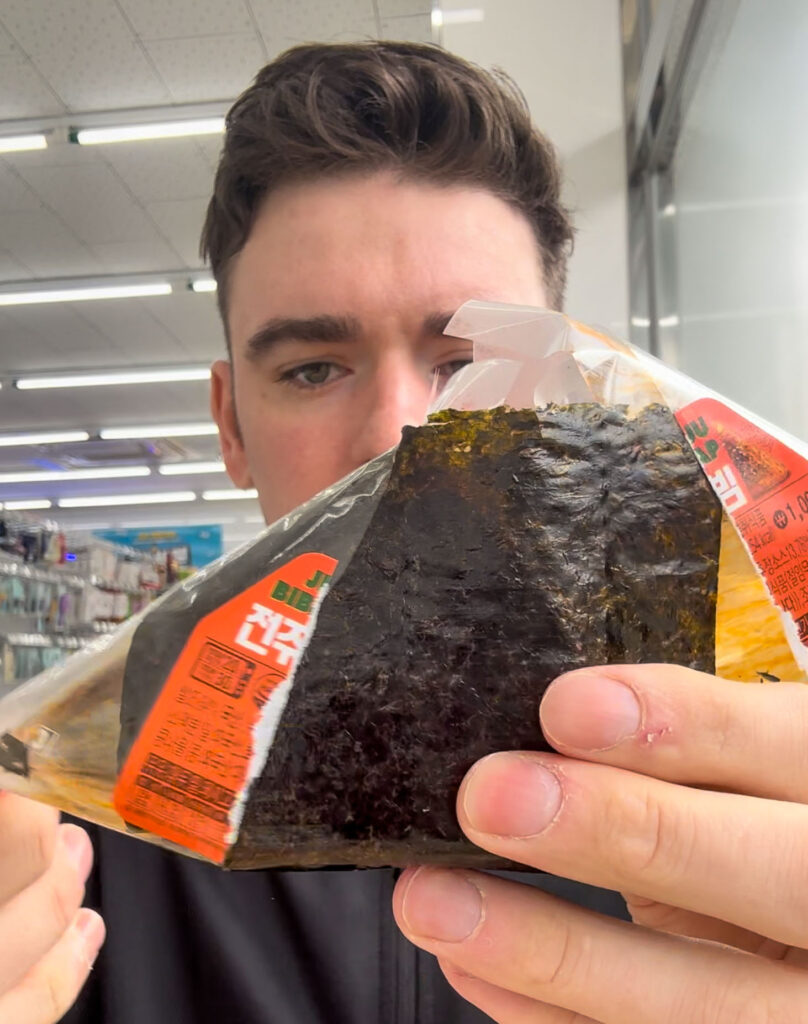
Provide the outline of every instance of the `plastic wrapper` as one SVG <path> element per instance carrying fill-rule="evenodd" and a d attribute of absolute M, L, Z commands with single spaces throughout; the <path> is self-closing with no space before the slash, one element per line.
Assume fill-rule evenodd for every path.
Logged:
<path fill-rule="evenodd" d="M 472 302 L 456 313 L 446 332 L 474 340 L 474 362 L 452 378 L 423 426 L 405 429 L 400 444 L 268 528 L 254 541 L 173 589 L 110 637 L 33 680 L 0 702 L 0 785 L 93 821 L 232 868 L 400 865 L 420 861 L 484 866 L 503 865 L 461 836 L 454 811 L 456 788 L 475 759 L 501 749 L 549 749 L 537 723 L 541 694 L 558 673 L 590 664 L 669 661 L 750 683 L 808 679 L 808 453 L 807 446 L 631 347 L 555 312 Z"/>

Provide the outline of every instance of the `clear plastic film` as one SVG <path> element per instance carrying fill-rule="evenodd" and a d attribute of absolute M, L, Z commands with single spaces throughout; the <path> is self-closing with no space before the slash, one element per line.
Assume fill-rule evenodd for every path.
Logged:
<path fill-rule="evenodd" d="M 433 404 L 428 425 L 406 429 L 400 444 L 273 525 L 251 542 L 178 586 L 116 633 L 24 685 L 0 702 L 0 785 L 161 845 L 232 867 L 404 864 L 415 860 L 483 865 L 492 859 L 463 840 L 454 817 L 454 793 L 470 763 L 494 749 L 547 747 L 535 724 L 542 691 L 560 671 L 598 662 L 670 660 L 747 682 L 808 679 L 808 447 L 627 344 L 546 310 L 473 302 L 461 307 L 446 332 L 474 340 L 474 363 L 456 375 Z"/>

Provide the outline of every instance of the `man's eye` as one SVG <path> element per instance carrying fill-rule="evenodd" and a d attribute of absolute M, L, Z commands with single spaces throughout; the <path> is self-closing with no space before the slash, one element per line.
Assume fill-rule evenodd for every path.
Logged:
<path fill-rule="evenodd" d="M 343 371 L 334 363 L 322 361 L 304 364 L 293 368 L 282 373 L 280 379 L 302 388 L 314 388 L 322 386 L 337 378 Z"/>
<path fill-rule="evenodd" d="M 453 375 L 474 361 L 470 357 L 453 360 L 438 366 L 435 371 L 436 377 L 440 386 L 444 386 Z"/>

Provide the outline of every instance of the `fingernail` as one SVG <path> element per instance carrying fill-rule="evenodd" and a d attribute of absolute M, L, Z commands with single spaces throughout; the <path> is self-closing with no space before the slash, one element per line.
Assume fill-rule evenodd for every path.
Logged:
<path fill-rule="evenodd" d="M 105 929 L 102 918 L 94 911 L 84 908 L 78 912 L 74 927 L 78 940 L 79 953 L 84 966 L 89 969 L 93 966 L 105 938 Z"/>
<path fill-rule="evenodd" d="M 87 880 L 92 864 L 92 848 L 89 838 L 82 828 L 72 825 L 60 825 L 60 839 L 65 849 L 67 858 L 83 882 Z"/>
<path fill-rule="evenodd" d="M 483 917 L 483 899 L 480 890 L 463 875 L 440 869 L 421 867 L 414 873 L 406 889 L 402 904 L 402 916 L 411 933 L 421 937 L 444 942 L 460 942 L 467 938 L 475 931 Z"/>
<path fill-rule="evenodd" d="M 542 729 L 551 742 L 580 750 L 593 751 L 606 750 L 635 734 L 641 726 L 641 709 L 635 693 L 626 685 L 613 679 L 593 673 L 580 672 L 559 677 L 545 692 L 540 711 Z"/>
<path fill-rule="evenodd" d="M 463 810 L 472 828 L 480 832 L 512 838 L 523 838 L 540 833 L 552 822 L 561 808 L 563 796 L 558 778 L 530 755 L 502 753 L 491 755 L 476 764 L 466 779 L 463 795 Z"/>

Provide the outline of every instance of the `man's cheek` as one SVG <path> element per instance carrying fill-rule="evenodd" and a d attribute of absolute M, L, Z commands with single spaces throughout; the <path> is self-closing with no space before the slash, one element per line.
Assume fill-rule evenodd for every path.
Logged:
<path fill-rule="evenodd" d="M 248 458 L 263 510 L 267 518 L 278 518 L 309 499 L 345 474 L 340 458 L 341 444 L 333 431 L 317 428 L 313 430 L 305 422 L 265 424 L 260 433 L 260 440 L 257 444 L 254 437 L 247 442 Z"/>

